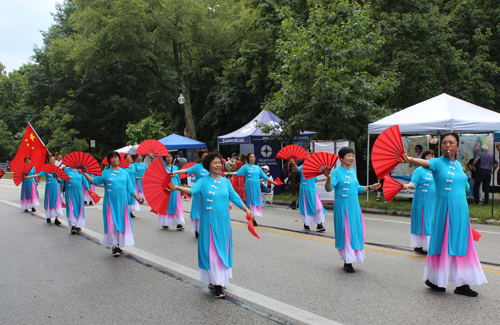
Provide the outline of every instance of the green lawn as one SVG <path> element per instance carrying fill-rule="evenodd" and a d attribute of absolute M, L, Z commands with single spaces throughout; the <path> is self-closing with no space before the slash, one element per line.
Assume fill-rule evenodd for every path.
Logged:
<path fill-rule="evenodd" d="M 377 202 L 376 199 L 376 193 L 370 193 L 370 198 L 368 203 L 366 200 L 366 195 L 359 195 L 360 206 L 363 208 L 372 208 L 389 211 L 399 211 L 411 213 L 411 209 L 412 205 L 410 200 L 407 198 L 395 198 L 389 203 L 384 203 L 383 195 L 381 201 Z M 491 212 L 492 208 L 490 199 L 490 205 L 476 205 L 472 199 L 468 199 L 470 217 L 474 223 L 482 223 L 488 219 L 494 219 L 500 222 L 500 200 L 496 200 L 494 206 L 494 211 L 493 218 Z M 274 195 L 274 200 L 294 201 L 297 197 L 289 197 L 292 192 L 286 191 L 279 195 Z M 477 217 L 477 220 L 473 219 Z"/>

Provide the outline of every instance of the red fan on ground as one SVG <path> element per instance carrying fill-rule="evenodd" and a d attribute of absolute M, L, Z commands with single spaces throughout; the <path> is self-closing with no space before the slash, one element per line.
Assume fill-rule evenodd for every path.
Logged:
<path fill-rule="evenodd" d="M 182 168 L 183 169 L 187 169 L 197 164 L 193 162 L 188 162 L 190 163 L 186 163 Z M 184 179 L 190 176 L 189 174 L 185 173 L 181 174 L 179 174 L 180 178 L 180 179 Z"/>
<path fill-rule="evenodd" d="M 5 174 L 7 173 L 0 168 L 0 180 L 2 178 L 4 174 Z"/>
<path fill-rule="evenodd" d="M 96 204 L 100 201 L 101 197 L 94 192 L 91 191 L 89 194 L 91 197 L 94 203 Z"/>
<path fill-rule="evenodd" d="M 249 215 L 246 216 L 248 223 L 248 229 L 251 233 L 253 235 L 259 239 L 261 239 L 260 238 L 256 232 L 254 227 L 252 217 Z"/>
<path fill-rule="evenodd" d="M 391 202 L 394 198 L 400 191 L 403 187 L 403 185 L 394 179 L 389 175 L 385 175 L 387 176 L 384 176 L 383 191 L 384 197 L 387 202 Z"/>
<path fill-rule="evenodd" d="M 60 168 L 52 164 L 46 164 L 42 166 L 42 171 L 52 174 L 53 176 L 64 180 L 69 182 L 70 181 L 69 178 L 65 172 Z"/>
<path fill-rule="evenodd" d="M 307 158 L 308 154 L 306 150 L 302 147 L 297 145 L 288 145 L 284 147 L 277 153 L 276 158 L 287 160 L 293 158 L 295 161 Z"/>
<path fill-rule="evenodd" d="M 394 125 L 383 131 L 376 140 L 373 147 L 372 156 L 372 164 L 378 178 L 381 179 L 399 164 L 399 160 L 405 153 L 405 151 L 400 131 L 398 125 Z"/>
<path fill-rule="evenodd" d="M 332 170 L 338 157 L 337 155 L 325 152 L 316 152 L 307 157 L 303 164 L 302 171 L 306 180 L 315 177 L 319 176 L 323 174 L 325 170 Z"/>
<path fill-rule="evenodd" d="M 129 166 L 129 165 L 125 158 L 126 153 L 119 153 L 120 157 L 120 162 L 119 167 L 124 168 L 128 168 Z M 101 164 L 105 165 L 109 165 L 107 158 L 106 156 L 101 162 Z"/>
<path fill-rule="evenodd" d="M 89 154 L 81 152 L 73 152 L 66 155 L 63 159 L 62 163 L 67 166 L 77 169 L 82 170 L 89 174 L 101 176 L 102 172 L 99 163 Z"/>
<path fill-rule="evenodd" d="M 33 167 L 31 164 L 23 163 L 22 163 L 15 167 L 15 169 L 13 171 L 13 179 L 16 186 L 20 186 L 19 185 L 23 180 L 23 176 L 28 176 L 28 174 L 32 168 Z"/>
<path fill-rule="evenodd" d="M 147 167 L 143 180 L 143 189 L 145 197 L 151 208 L 159 214 L 166 215 L 171 192 L 167 191 L 166 189 L 172 181 L 165 169 L 161 159 L 156 159 Z"/>
<path fill-rule="evenodd" d="M 166 156 L 168 155 L 168 151 L 164 145 L 160 142 L 157 140 L 150 139 L 142 142 L 139 146 L 136 151 L 136 154 L 145 155 L 151 153 L 155 156 Z"/>

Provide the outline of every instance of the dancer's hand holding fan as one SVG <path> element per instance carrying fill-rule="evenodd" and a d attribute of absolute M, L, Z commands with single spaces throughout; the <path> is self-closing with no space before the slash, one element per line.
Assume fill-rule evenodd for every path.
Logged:
<path fill-rule="evenodd" d="M 405 151 L 398 125 L 394 125 L 386 129 L 379 135 L 374 144 L 372 154 L 372 164 L 378 178 L 381 179 L 397 166 L 400 162 L 400 160 L 405 155 Z"/>
<path fill-rule="evenodd" d="M 337 155 L 325 152 L 318 152 L 312 154 L 306 158 L 302 167 L 302 172 L 306 180 L 319 176 L 323 174 L 328 170 L 329 171 L 333 169 L 338 157 Z"/>
<path fill-rule="evenodd" d="M 148 203 L 155 212 L 159 214 L 166 215 L 167 213 L 168 205 L 171 192 L 167 189 L 172 182 L 168 173 L 166 171 L 162 159 L 155 159 L 148 167 L 144 175 L 143 184 L 143 188 L 144 194 Z"/>

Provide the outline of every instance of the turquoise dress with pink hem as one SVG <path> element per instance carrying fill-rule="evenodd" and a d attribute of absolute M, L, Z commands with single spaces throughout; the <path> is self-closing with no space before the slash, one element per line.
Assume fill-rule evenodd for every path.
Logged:
<path fill-rule="evenodd" d="M 201 210 L 201 198 L 199 194 L 192 194 L 192 204 L 190 213 L 191 225 L 191 232 L 199 231 L 199 226 Z M 195 184 L 201 179 L 209 175 L 209 172 L 203 167 L 202 163 L 199 163 L 187 169 L 187 174 L 195 174 Z"/>
<path fill-rule="evenodd" d="M 303 223 L 308 226 L 314 223 L 318 224 L 322 224 L 324 221 L 325 215 L 327 212 L 324 208 L 318 194 L 316 187 L 316 182 L 318 182 L 318 177 L 311 178 L 306 180 L 302 171 L 303 166 L 299 166 L 298 170 L 300 174 L 300 187 L 298 200 L 299 206 L 299 210 L 303 220 Z"/>
<path fill-rule="evenodd" d="M 253 164 L 246 164 L 239 169 L 236 173 L 236 176 L 240 176 L 245 175 L 246 179 L 245 184 L 245 188 L 246 204 L 250 211 L 254 213 L 254 217 L 262 217 L 262 213 L 261 208 L 264 204 L 260 186 L 262 178 L 265 182 L 269 177 L 265 174 L 260 166 Z"/>
<path fill-rule="evenodd" d="M 39 196 L 38 192 L 34 178 L 23 179 L 21 187 L 20 205 L 22 210 L 26 210 L 34 208 L 39 206 Z M 33 167 L 27 175 L 28 176 L 36 175 L 35 167 Z"/>
<path fill-rule="evenodd" d="M 135 193 L 135 187 L 129 176 L 128 170 L 121 168 L 117 170 L 110 168 L 102 172 L 102 176 L 97 176 L 93 178 L 92 184 L 99 185 L 104 184 L 103 214 L 104 230 L 105 234 L 100 243 L 103 246 L 111 245 L 123 247 L 132 246 L 135 244 L 133 234 L 128 198 Z"/>
<path fill-rule="evenodd" d="M 37 174 L 40 177 L 45 176 L 46 178 L 45 194 L 44 199 L 44 207 L 46 214 L 46 219 L 51 219 L 49 218 L 63 216 L 62 203 L 61 192 L 58 180 L 50 173 L 43 171 Z"/>
<path fill-rule="evenodd" d="M 66 188 L 66 193 L 65 197 L 66 203 L 66 213 L 70 227 L 76 227 L 78 228 L 85 227 L 85 214 L 84 207 L 83 192 L 82 188 L 86 188 L 90 187 L 90 185 L 84 176 L 78 172 L 78 170 L 71 167 L 66 167 L 64 170 L 70 180 L 69 182 L 64 180 Z"/>

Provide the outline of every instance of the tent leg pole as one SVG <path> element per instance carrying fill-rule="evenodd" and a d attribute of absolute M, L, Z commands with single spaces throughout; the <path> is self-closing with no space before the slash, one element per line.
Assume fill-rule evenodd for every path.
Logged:
<path fill-rule="evenodd" d="M 493 178 L 492 176 L 493 183 L 491 187 L 492 199 L 491 197 L 492 202 L 491 205 L 492 207 L 491 216 L 493 219 L 494 209 L 494 193 L 495 175 L 495 170 L 493 167 Z M 495 160 L 495 144 L 493 141 L 493 164 Z"/>
<path fill-rule="evenodd" d="M 366 183 L 368 187 L 369 183 L 369 170 L 370 152 L 370 135 L 371 134 L 367 133 L 367 183 Z M 367 196 L 366 201 L 369 202 L 369 191 L 367 191 Z"/>

